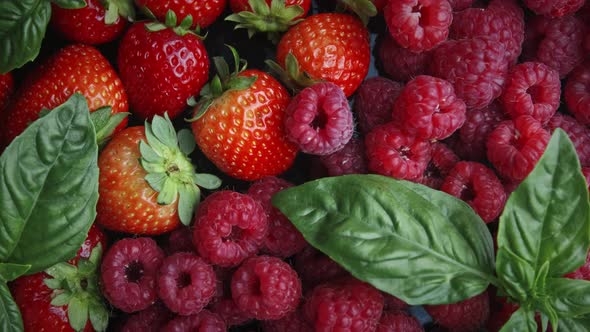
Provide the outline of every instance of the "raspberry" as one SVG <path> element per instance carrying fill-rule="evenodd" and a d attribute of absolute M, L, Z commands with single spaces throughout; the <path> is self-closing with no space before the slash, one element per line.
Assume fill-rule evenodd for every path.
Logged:
<path fill-rule="evenodd" d="M 560 78 L 563 78 L 582 61 L 584 57 L 583 42 L 585 28 L 583 22 L 574 16 L 569 16 L 558 19 L 552 19 L 540 16 L 534 16 L 527 23 L 522 58 L 527 61 L 537 61 L 543 63 L 559 72 Z"/>
<path fill-rule="evenodd" d="M 476 331 L 486 323 L 489 317 L 490 311 L 488 292 L 483 293 L 463 301 L 453 304 L 423 306 L 429 314 L 437 323 L 453 332 L 472 331 Z"/>
<path fill-rule="evenodd" d="M 566 132 L 573 143 L 576 149 L 580 162 L 582 166 L 590 166 L 590 129 L 580 123 L 570 116 L 564 115 L 557 113 L 548 121 L 547 128 L 551 134 L 557 128 L 561 128 Z"/>
<path fill-rule="evenodd" d="M 452 19 L 452 10 L 451 6 L 447 0 L 390 0 L 384 10 L 385 19 L 391 36 L 403 47 L 417 53 L 430 50 L 432 49 L 447 39 Z"/>
<path fill-rule="evenodd" d="M 210 308 L 211 312 L 215 313 L 223 319 L 228 327 L 237 326 L 243 325 L 250 321 L 253 317 L 245 312 L 238 308 L 233 299 L 229 298 L 224 298 L 226 299 L 222 299 L 216 303 Z"/>
<path fill-rule="evenodd" d="M 216 192 L 207 197 L 199 206 L 195 220 L 195 225 L 193 235 L 193 242 L 197 248 L 200 255 L 214 264 L 225 267 L 237 266 L 245 259 L 256 254 L 263 244 L 267 234 L 268 224 L 265 212 L 261 205 L 249 196 L 232 191 L 226 190 Z"/>
<path fill-rule="evenodd" d="M 518 305 L 506 302 L 504 302 L 499 308 L 492 310 L 486 326 L 488 332 L 499 332 L 508 320 L 509 320 L 513 313 L 519 309 Z"/>
<path fill-rule="evenodd" d="M 169 255 L 179 252 L 194 252 L 195 248 L 192 242 L 192 235 L 191 231 L 189 227 L 181 226 L 175 230 L 170 233 L 167 240 L 167 245 L 165 248 L 166 253 Z"/>
<path fill-rule="evenodd" d="M 401 331 L 408 332 L 423 332 L 424 330 L 420 323 L 417 319 L 410 315 L 402 311 L 392 311 L 384 313 L 379 322 L 376 332 L 397 332 Z"/>
<path fill-rule="evenodd" d="M 499 103 L 495 102 L 482 109 L 468 111 L 466 120 L 459 132 L 461 151 L 461 156 L 466 159 L 473 160 L 482 161 L 486 159 L 486 142 L 488 136 L 498 124 L 506 119 L 501 107 Z"/>
<path fill-rule="evenodd" d="M 290 103 L 286 110 L 284 121 L 286 134 L 292 142 L 298 145 L 302 152 L 318 155 L 324 155 L 332 153 L 342 148 L 350 139 L 353 133 L 353 116 L 347 99 L 342 89 L 333 83 L 326 82 L 316 84 L 301 91 Z"/>
<path fill-rule="evenodd" d="M 353 278 L 348 278 L 335 282 L 331 282 L 317 286 L 313 291 L 305 303 L 303 309 L 307 320 L 313 323 L 316 332 L 341 331 L 349 330 L 350 331 L 366 332 L 375 331 L 382 313 L 383 305 L 383 299 L 379 291 L 368 284 L 364 283 Z"/>
<path fill-rule="evenodd" d="M 503 210 L 506 200 L 506 195 L 502 184 L 493 171 L 480 163 L 472 162 L 458 162 L 445 179 L 441 187 L 442 191 L 461 199 L 469 204 L 484 221 L 488 223 L 496 219 Z"/>
<path fill-rule="evenodd" d="M 524 15 L 522 10 L 516 5 L 516 12 L 509 12 L 512 10 L 500 5 L 490 6 L 486 9 L 478 8 L 470 8 L 454 14 L 450 35 L 454 39 L 467 39 L 477 37 L 486 37 L 492 40 L 499 42 L 504 46 L 506 51 L 505 56 L 506 61 L 511 64 L 515 63 L 521 52 L 521 48 L 524 38 Z M 492 3 L 502 3 L 507 1 L 496 0 Z"/>
<path fill-rule="evenodd" d="M 530 9 L 537 14 L 552 17 L 560 17 L 575 13 L 579 9 L 585 4 L 585 0 L 523 0 L 524 4 Z"/>
<path fill-rule="evenodd" d="M 301 310 L 297 310 L 278 320 L 262 321 L 262 332 L 308 332 L 313 330 L 309 323 L 305 319 Z"/>
<path fill-rule="evenodd" d="M 526 62 L 517 65 L 512 68 L 509 74 L 503 94 L 501 98 L 505 111 L 511 118 L 515 118 L 521 115 L 529 115 L 542 123 L 546 123 L 555 113 L 560 104 L 561 84 L 558 72 L 540 62 Z"/>
<path fill-rule="evenodd" d="M 136 332 L 140 331 L 147 332 L 159 332 L 173 316 L 171 312 L 163 305 L 159 303 L 156 303 L 148 308 L 130 316 L 125 323 L 120 332 Z"/>
<path fill-rule="evenodd" d="M 219 332 L 226 332 L 227 330 L 226 325 L 220 317 L 206 310 L 204 310 L 197 314 L 189 316 L 178 316 L 167 324 L 162 331 L 165 332 L 184 332 L 188 331 Z"/>
<path fill-rule="evenodd" d="M 365 145 L 369 170 L 376 173 L 401 179 L 414 180 L 419 179 L 426 169 L 431 158 L 431 144 L 427 141 L 421 140 L 402 131 L 397 123 L 392 122 L 375 128 L 365 137 Z"/>
<path fill-rule="evenodd" d="M 125 312 L 130 313 L 146 309 L 156 301 L 157 297 L 156 282 L 158 270 L 164 258 L 164 253 L 151 238 L 126 238 L 114 243 L 102 259 L 101 270 L 103 294 L 112 305 Z"/>
<path fill-rule="evenodd" d="M 567 278 L 585 280 L 590 281 L 590 251 L 587 256 L 586 263 L 573 272 L 569 273 L 564 276 Z"/>
<path fill-rule="evenodd" d="M 215 272 L 212 267 L 201 258 L 191 253 L 177 253 L 168 257 L 163 261 L 158 278 L 158 293 L 160 298 L 170 310 L 181 315 L 189 315 L 196 314 L 202 310 L 209 302 L 215 294 L 217 283 Z"/>
<path fill-rule="evenodd" d="M 423 184 L 435 189 L 439 189 L 442 184 L 444 179 L 459 160 L 456 154 L 448 147 L 445 144 L 438 142 L 432 144 L 432 158 L 420 181 Z"/>
<path fill-rule="evenodd" d="M 354 102 L 354 110 L 358 117 L 358 125 L 361 133 L 366 134 L 373 128 L 378 125 L 391 121 L 391 111 L 395 100 L 399 94 L 402 88 L 401 84 L 382 77 L 375 77 L 367 80 L 362 83 L 357 92 Z"/>
<path fill-rule="evenodd" d="M 456 97 L 453 87 L 449 82 L 435 77 L 422 75 L 415 78 L 405 86 L 394 103 L 393 113 L 393 117 L 402 124 L 404 130 L 420 139 L 429 140 L 435 139 L 440 140 L 448 137 L 464 124 L 465 118 L 465 113 L 466 107 L 464 102 Z"/>
<path fill-rule="evenodd" d="M 474 0 L 449 0 L 449 2 L 452 8 L 453 12 L 457 12 L 462 11 L 470 7 L 476 1 Z"/>
<path fill-rule="evenodd" d="M 387 293 L 382 292 L 382 295 L 384 299 L 384 311 L 402 311 L 408 309 L 409 305 L 407 303 L 396 297 Z"/>
<path fill-rule="evenodd" d="M 550 138 L 550 134 L 542 127 L 541 123 L 529 116 L 524 115 L 510 121 L 505 121 L 499 124 L 496 129 L 489 134 L 487 142 L 487 151 L 488 159 L 502 176 L 515 181 L 521 181 L 530 173 L 543 153 Z"/>
<path fill-rule="evenodd" d="M 590 61 L 587 61 L 576 68 L 568 78 L 564 91 L 564 97 L 569 111 L 584 125 L 590 125 Z"/>
<path fill-rule="evenodd" d="M 405 82 L 410 80 L 416 76 L 424 74 L 428 74 L 428 65 L 432 56 L 432 51 L 426 51 L 419 53 L 415 53 L 398 45 L 390 35 L 385 35 L 379 49 L 379 57 L 384 71 L 393 79 L 401 82 Z"/>
<path fill-rule="evenodd" d="M 432 69 L 435 76 L 448 80 L 454 85 L 456 95 L 464 101 L 468 109 L 472 108 L 477 109 L 482 108 L 490 104 L 495 98 L 499 97 L 502 92 L 508 70 L 508 64 L 505 59 L 505 46 L 499 42 L 486 38 L 479 37 L 470 39 L 456 40 L 450 40 L 444 43 L 434 51 Z"/>
<path fill-rule="evenodd" d="M 309 246 L 295 256 L 295 268 L 297 272 L 301 277 L 306 285 L 312 287 L 318 284 L 339 278 L 347 275 L 347 271 L 330 258 L 311 246 Z"/>
<path fill-rule="evenodd" d="M 269 226 L 268 234 L 264 242 L 264 251 L 274 256 L 285 258 L 291 256 L 300 251 L 305 247 L 307 243 L 301 234 L 287 218 L 277 209 L 272 206 L 271 199 L 274 194 L 286 188 L 293 186 L 292 184 L 284 180 L 274 177 L 265 177 L 251 185 L 247 193 L 261 204 L 266 213 Z"/>
<path fill-rule="evenodd" d="M 353 138 L 340 150 L 329 155 L 323 156 L 320 158 L 323 165 L 327 170 L 329 176 L 336 176 L 350 174 L 363 174 L 367 173 L 367 163 L 364 148 L 364 142 L 357 138 Z"/>

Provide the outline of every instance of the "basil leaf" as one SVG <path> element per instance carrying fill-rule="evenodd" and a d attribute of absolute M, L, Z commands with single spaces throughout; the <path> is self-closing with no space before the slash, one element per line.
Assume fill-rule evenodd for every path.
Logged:
<path fill-rule="evenodd" d="M 18 137 L 13 141 L 0 158 L 0 241 L 0 260 L 17 264 L 31 264 L 30 273 L 38 272 L 73 257 L 84 241 L 90 227 L 96 216 L 96 205 L 98 198 L 98 170 L 97 161 L 98 149 L 94 130 L 85 97 L 77 93 L 65 103 L 33 123 Z"/>
<path fill-rule="evenodd" d="M 505 324 L 499 332 L 537 332 L 537 325 L 534 316 L 533 312 L 522 307 L 516 311 Z"/>
<path fill-rule="evenodd" d="M 497 254 L 496 265 L 498 271 L 503 271 L 503 277 L 500 281 L 502 285 L 502 289 L 510 296 L 517 299 L 527 299 L 530 290 L 524 288 L 523 285 L 533 285 L 535 278 L 535 271 L 527 262 L 505 248 L 499 248 Z"/>
<path fill-rule="evenodd" d="M 0 263 L 0 282 L 5 282 L 12 281 L 21 276 L 25 274 L 31 267 L 30 265 L 24 265 L 4 263 Z"/>
<path fill-rule="evenodd" d="M 532 268 L 536 276 L 544 263 L 550 262 L 547 277 L 558 277 L 574 270 L 585 262 L 590 242 L 590 206 L 586 182 L 581 172 L 576 150 L 566 134 L 559 128 L 554 133 L 543 155 L 531 173 L 520 185 L 510 197 L 501 216 L 498 234 L 498 247 L 513 253 Z M 501 279 L 509 279 L 515 277 L 507 274 L 507 270 L 522 268 L 510 266 L 519 263 L 514 260 L 504 261 L 505 255 L 497 258 L 497 272 Z M 523 290 L 532 290 L 534 285 L 528 280 L 511 280 L 512 283 L 521 283 Z"/>
<path fill-rule="evenodd" d="M 547 280 L 546 292 L 551 305 L 560 317 L 570 317 L 590 315 L 590 281 L 561 278 L 551 278 Z"/>
<path fill-rule="evenodd" d="M 4 283 L 0 283 L 0 331 L 24 331 L 24 328 L 21 315 L 19 309 L 12 296 L 9 290 L 7 285 Z"/>
<path fill-rule="evenodd" d="M 65 9 L 78 9 L 86 7 L 87 5 L 86 1 L 82 0 L 50 0 L 58 6 Z"/>
<path fill-rule="evenodd" d="M 14 69 L 19 68 L 26 63 L 35 59 L 39 52 L 51 14 L 51 6 L 49 1 L 43 0 L 19 0 L 17 1 L 0 1 L 0 73 L 5 73 Z"/>
<path fill-rule="evenodd" d="M 349 175 L 322 179 L 281 191 L 273 197 L 273 204 L 287 216 L 311 244 L 328 255 L 358 278 L 411 304 L 437 304 L 457 302 L 482 293 L 493 279 L 494 256 L 491 236 L 483 222 L 468 205 L 452 196 L 421 185 L 377 175 Z"/>
<path fill-rule="evenodd" d="M 571 318 L 562 318 L 559 323 L 559 332 L 590 332 L 590 316 L 583 316 L 585 317 Z"/>

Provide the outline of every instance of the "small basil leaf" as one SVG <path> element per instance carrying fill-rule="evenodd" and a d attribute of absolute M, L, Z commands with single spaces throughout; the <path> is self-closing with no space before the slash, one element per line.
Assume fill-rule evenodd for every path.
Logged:
<path fill-rule="evenodd" d="M 530 290 L 522 285 L 533 285 L 534 281 L 534 269 L 524 260 L 505 248 L 499 248 L 497 255 L 496 266 L 498 271 L 503 271 L 502 277 L 500 280 L 503 286 L 503 290 L 510 296 L 523 302 L 527 300 L 530 295 Z"/>
<path fill-rule="evenodd" d="M 551 305 L 560 317 L 572 317 L 590 315 L 590 281 L 561 278 L 550 278 L 547 281 L 546 293 L 547 291 Z"/>
<path fill-rule="evenodd" d="M 86 1 L 82 0 L 51 0 L 51 2 L 55 3 L 57 6 L 66 9 L 78 9 L 86 7 L 87 5 Z"/>
<path fill-rule="evenodd" d="M 25 265 L 5 263 L 0 263 L 0 282 L 5 281 L 12 281 L 21 276 L 25 274 L 31 267 L 30 265 Z"/>
<path fill-rule="evenodd" d="M 559 332 L 590 332 L 590 315 L 588 316 L 573 318 L 562 318 L 559 323 Z"/>
<path fill-rule="evenodd" d="M 500 332 L 537 332 L 537 326 L 536 322 L 534 318 L 534 313 L 525 309 L 522 307 L 516 311 L 501 329 Z"/>
<path fill-rule="evenodd" d="M 23 323 L 20 311 L 12 296 L 8 287 L 5 283 L 0 283 L 0 331 L 24 331 Z"/>
<path fill-rule="evenodd" d="M 79 94 L 74 94 L 68 101 L 34 122 L 19 136 L 12 142 L 0 158 L 0 193 L 3 197 L 0 201 L 0 259 L 10 263 L 31 265 L 30 273 L 38 272 L 73 257 L 84 241 L 90 227 L 96 216 L 96 206 L 98 198 L 98 168 L 97 163 L 98 149 L 94 128 L 90 119 L 86 98 Z"/>
<path fill-rule="evenodd" d="M 273 197 L 273 204 L 287 216 L 311 244 L 328 255 L 358 278 L 370 283 L 379 289 L 392 294 L 411 304 L 437 304 L 457 302 L 481 293 L 486 289 L 493 278 L 494 257 L 491 235 L 483 222 L 467 204 L 447 194 L 413 183 L 376 175 L 350 175 L 321 179 L 281 191 Z"/>
<path fill-rule="evenodd" d="M 51 5 L 49 1 L 43 0 L 19 0 L 17 1 L 0 1 L 0 73 L 5 73 L 17 68 L 21 67 L 26 63 L 35 59 L 39 52 L 51 14 Z"/>

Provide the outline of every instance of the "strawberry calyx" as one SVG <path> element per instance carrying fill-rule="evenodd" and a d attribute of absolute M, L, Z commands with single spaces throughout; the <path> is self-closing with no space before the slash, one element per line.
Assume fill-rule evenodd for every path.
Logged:
<path fill-rule="evenodd" d="M 105 24 L 110 25 L 114 24 L 117 20 L 119 16 L 123 17 L 132 22 L 135 18 L 135 9 L 133 4 L 133 0 L 101 0 L 106 10 L 105 20 Z"/>
<path fill-rule="evenodd" d="M 154 21 L 145 25 L 146 29 L 151 32 L 156 32 L 167 29 L 172 29 L 176 34 L 180 36 L 184 36 L 189 33 L 194 35 L 198 37 L 203 40 L 206 38 L 206 35 L 200 35 L 200 28 L 198 25 L 194 30 L 190 28 L 193 24 L 193 19 L 192 15 L 187 15 L 179 24 L 177 16 L 174 11 L 168 10 L 166 14 L 164 22 Z M 147 7 L 144 7 L 144 11 L 146 12 L 149 17 L 155 20 L 155 16 L 151 13 Z"/>
<path fill-rule="evenodd" d="M 290 89 L 294 93 L 295 93 L 322 81 L 314 78 L 306 72 L 301 70 L 298 60 L 290 51 L 285 58 L 285 68 L 271 60 L 266 60 L 265 62 L 270 69 L 284 85 Z"/>
<path fill-rule="evenodd" d="M 343 5 L 344 9 L 347 9 L 355 13 L 361 20 L 366 26 L 370 18 L 376 16 L 378 13 L 377 8 L 371 0 L 340 0 L 339 4 Z"/>
<path fill-rule="evenodd" d="M 245 90 L 251 87 L 257 81 L 257 76 L 239 76 L 247 67 L 247 61 L 240 58 L 236 49 L 229 45 L 225 45 L 231 50 L 234 62 L 234 73 L 230 72 L 229 66 L 223 57 L 218 56 L 213 58 L 217 73 L 211 81 L 203 87 L 200 93 L 200 99 L 198 103 L 193 96 L 186 102 L 191 106 L 197 107 L 197 111 L 193 118 L 187 119 L 185 121 L 192 122 L 196 121 L 204 115 L 213 102 L 227 91 Z"/>
<path fill-rule="evenodd" d="M 143 140 L 138 144 L 141 154 L 140 163 L 147 173 L 145 179 L 152 189 L 158 193 L 157 202 L 162 205 L 168 205 L 178 200 L 178 213 L 180 221 L 185 225 L 189 225 L 192 219 L 192 215 L 200 200 L 200 187 L 211 190 L 216 189 L 221 185 L 221 180 L 215 175 L 200 173 L 196 173 L 195 168 L 188 156 L 194 150 L 196 145 L 192 133 L 187 129 L 180 130 L 177 134 L 173 125 L 166 113 L 163 117 L 155 115 L 151 123 L 145 122 L 145 133 L 147 142 Z"/>
<path fill-rule="evenodd" d="M 286 31 L 292 26 L 302 21 L 301 15 L 304 15 L 304 9 L 298 5 L 286 6 L 285 0 L 272 0 L 270 6 L 263 0 L 249 0 L 249 4 L 252 11 L 244 11 L 227 16 L 225 20 L 238 23 L 234 29 L 247 29 L 250 38 L 258 32 L 262 32 L 266 33 L 271 41 L 278 43 L 280 37 L 280 33 Z"/>
<path fill-rule="evenodd" d="M 44 271 L 52 278 L 47 278 L 43 281 L 47 287 L 53 290 L 51 297 L 51 305 L 56 307 L 67 306 L 67 313 L 70 326 L 76 331 L 83 331 L 89 319 L 95 331 L 105 331 L 108 325 L 109 314 L 105 305 L 99 286 L 99 272 L 100 262 L 102 255 L 102 246 L 98 244 L 93 249 L 88 259 L 79 259 L 77 266 L 65 262 L 59 263 Z"/>

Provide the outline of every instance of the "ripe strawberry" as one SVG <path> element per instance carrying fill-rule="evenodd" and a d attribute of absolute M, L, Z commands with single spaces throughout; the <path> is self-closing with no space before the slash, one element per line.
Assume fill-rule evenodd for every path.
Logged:
<path fill-rule="evenodd" d="M 90 229 L 87 238 L 78 252 L 77 256 L 66 263 L 57 264 L 46 271 L 18 278 L 10 284 L 11 292 L 21 312 L 25 332 L 46 331 L 44 332 L 102 331 L 106 329 L 108 320 L 108 314 L 99 290 L 97 269 L 102 255 L 102 251 L 106 246 L 106 237 L 99 228 L 93 225 Z M 77 319 L 71 319 L 78 314 L 83 314 Z M 88 319 L 90 314 L 94 316 L 92 321 Z"/>
<path fill-rule="evenodd" d="M 150 119 L 155 115 L 163 116 L 166 111 L 171 118 L 175 118 L 185 109 L 187 99 L 199 92 L 208 79 L 209 61 L 207 53 L 200 36 L 189 30 L 192 21 L 189 16 L 177 27 L 176 15 L 172 12 L 167 15 L 165 25 L 161 23 L 136 23 L 127 32 L 121 42 L 118 52 L 118 66 L 122 81 L 129 96 L 130 103 L 135 115 L 145 119 Z"/>
<path fill-rule="evenodd" d="M 13 103 L 7 108 L 7 120 L 0 125 L 5 134 L 6 144 L 10 143 L 17 135 L 21 134 L 30 123 L 39 118 L 40 112 L 44 109 L 52 109 L 63 103 L 75 92 L 79 92 L 86 97 L 91 111 L 94 111 L 104 106 L 111 106 L 113 114 L 123 112 L 127 112 L 128 108 L 126 93 L 116 73 L 110 64 L 97 49 L 91 46 L 77 44 L 64 47 L 34 72 L 31 79 L 18 90 Z M 125 128 L 127 120 L 119 125 L 118 129 Z"/>
<path fill-rule="evenodd" d="M 109 0 L 104 1 L 96 0 L 86 0 L 87 4 L 85 7 L 77 9 L 62 8 L 55 4 L 52 4 L 52 13 L 51 24 L 60 34 L 68 40 L 73 42 L 89 44 L 100 44 L 109 42 L 114 40 L 122 33 L 126 26 L 126 18 L 133 18 L 134 14 L 134 8 L 132 3 L 128 0 L 121 1 Z"/>
<path fill-rule="evenodd" d="M 219 178 L 206 174 L 195 174 L 195 170 L 187 156 L 194 148 L 194 142 L 191 135 L 186 131 L 177 136 L 173 126 L 168 117 L 164 118 L 155 116 L 152 124 L 128 128 L 115 135 L 99 156 L 98 165 L 100 170 L 99 183 L 99 196 L 96 222 L 108 229 L 126 233 L 155 235 L 170 231 L 177 227 L 181 222 L 186 225 L 190 223 L 193 211 L 200 198 L 200 190 L 197 184 L 208 189 L 216 189 L 220 184 Z"/>
<path fill-rule="evenodd" d="M 276 176 L 291 167 L 297 152 L 296 147 L 288 141 L 283 128 L 283 120 L 290 98 L 286 89 L 270 75 L 257 70 L 245 70 L 245 66 L 238 68 L 231 75 L 221 57 L 214 62 L 224 64 L 217 67 L 219 74 L 203 90 L 202 97 L 195 111 L 192 128 L 196 141 L 203 153 L 222 171 L 235 178 L 252 181 L 268 176 Z M 232 48 L 237 65 L 240 61 L 236 51 Z"/>
<path fill-rule="evenodd" d="M 201 28 L 205 28 L 212 24 L 222 13 L 226 6 L 226 0 L 194 0 L 190 1 L 186 0 L 134 0 L 138 7 L 146 7 L 160 21 L 164 21 L 169 10 L 173 11 L 179 15 L 179 19 L 183 20 L 190 15 L 193 20 L 191 28 L 198 26 Z"/>
<path fill-rule="evenodd" d="M 351 96 L 363 81 L 368 72 L 370 61 L 370 48 L 368 31 L 361 21 L 350 15 L 331 13 L 312 15 L 292 28 L 282 37 L 277 50 L 277 60 L 282 67 L 288 69 L 291 76 L 295 76 L 292 72 L 292 67 L 287 61 L 289 53 L 293 55 L 304 74 L 314 80 L 324 80 L 334 83 L 342 88 L 347 97 Z M 301 83 L 301 77 L 294 77 Z"/>

